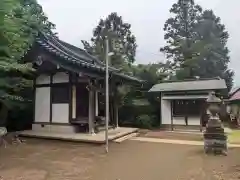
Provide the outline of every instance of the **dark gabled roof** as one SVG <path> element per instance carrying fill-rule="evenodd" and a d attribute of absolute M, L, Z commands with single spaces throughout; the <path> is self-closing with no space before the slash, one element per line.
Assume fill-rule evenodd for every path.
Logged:
<path fill-rule="evenodd" d="M 56 39 L 59 43 L 63 45 L 71 51 L 75 53 L 76 54 L 81 54 L 84 58 L 89 60 L 93 63 L 97 65 L 105 67 L 105 64 L 97 58 L 94 56 L 90 54 L 86 51 L 85 50 L 75 46 L 59 39 Z M 110 66 L 109 69 L 112 70 L 116 71 L 120 71 L 120 70 Z"/>
<path fill-rule="evenodd" d="M 103 63 L 98 59 L 90 54 L 86 51 L 80 48 L 66 42 L 59 39 L 58 40 L 59 42 L 66 47 L 77 54 L 81 54 L 87 59 L 88 59 L 94 63 L 95 63 L 101 66 L 104 66 L 104 63 Z"/>
<path fill-rule="evenodd" d="M 37 43 L 50 53 L 54 54 L 55 55 L 64 60 L 67 64 L 72 64 L 75 68 L 79 68 L 79 72 L 81 72 L 81 68 L 89 68 L 94 71 L 104 73 L 106 68 L 105 69 L 105 64 L 103 63 L 95 57 L 91 55 L 84 50 L 80 48 L 74 46 L 70 44 L 60 40 L 56 37 L 44 34 L 41 33 L 37 38 L 36 41 Z M 143 81 L 131 76 L 123 74 L 118 69 L 111 67 L 109 67 L 109 71 L 110 75 L 116 76 L 124 80 L 132 81 L 140 83 L 144 82 Z M 58 63 L 61 64 L 61 62 Z"/>

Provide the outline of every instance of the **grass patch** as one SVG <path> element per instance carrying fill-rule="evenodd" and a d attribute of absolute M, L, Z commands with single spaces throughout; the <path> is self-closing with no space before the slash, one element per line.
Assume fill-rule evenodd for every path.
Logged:
<path fill-rule="evenodd" d="M 240 145 L 240 130 L 232 130 L 232 132 L 228 134 L 228 141 L 231 143 L 239 143 Z"/>

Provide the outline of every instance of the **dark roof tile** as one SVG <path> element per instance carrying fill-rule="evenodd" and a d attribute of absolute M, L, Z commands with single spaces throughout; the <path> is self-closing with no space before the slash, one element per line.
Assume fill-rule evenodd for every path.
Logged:
<path fill-rule="evenodd" d="M 105 67 L 104 63 L 103 63 L 95 57 L 87 53 L 86 51 L 69 44 L 54 37 L 47 35 L 41 33 L 39 37 L 37 39 L 37 43 L 38 43 L 42 46 L 48 51 L 70 62 L 70 63 L 75 64 L 81 67 L 85 67 L 90 68 L 96 71 L 105 72 Z M 120 73 L 118 69 L 111 67 L 109 67 L 109 72 L 116 76 L 123 78 L 123 79 L 138 82 L 144 82 L 134 77 L 126 75 L 122 73 Z"/>

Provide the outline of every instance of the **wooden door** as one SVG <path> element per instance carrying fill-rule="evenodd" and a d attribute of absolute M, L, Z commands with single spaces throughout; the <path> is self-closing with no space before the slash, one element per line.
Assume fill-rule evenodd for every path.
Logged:
<path fill-rule="evenodd" d="M 82 83 L 76 86 L 76 112 L 77 118 L 82 117 L 88 117 L 89 111 L 89 93 L 86 87 L 87 85 L 87 83 Z"/>

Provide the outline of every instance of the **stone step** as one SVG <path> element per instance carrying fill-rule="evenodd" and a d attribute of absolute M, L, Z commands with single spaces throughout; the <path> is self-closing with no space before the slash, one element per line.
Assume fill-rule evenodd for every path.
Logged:
<path fill-rule="evenodd" d="M 98 126 L 98 131 L 101 132 L 106 130 L 105 126 L 100 126 L 99 128 Z M 109 126 L 108 129 L 113 129 L 113 126 Z"/>
<path fill-rule="evenodd" d="M 120 143 L 124 141 L 133 137 L 135 137 L 139 135 L 139 133 L 132 133 L 127 135 L 114 140 L 113 141 L 113 142 L 118 143 Z"/>

